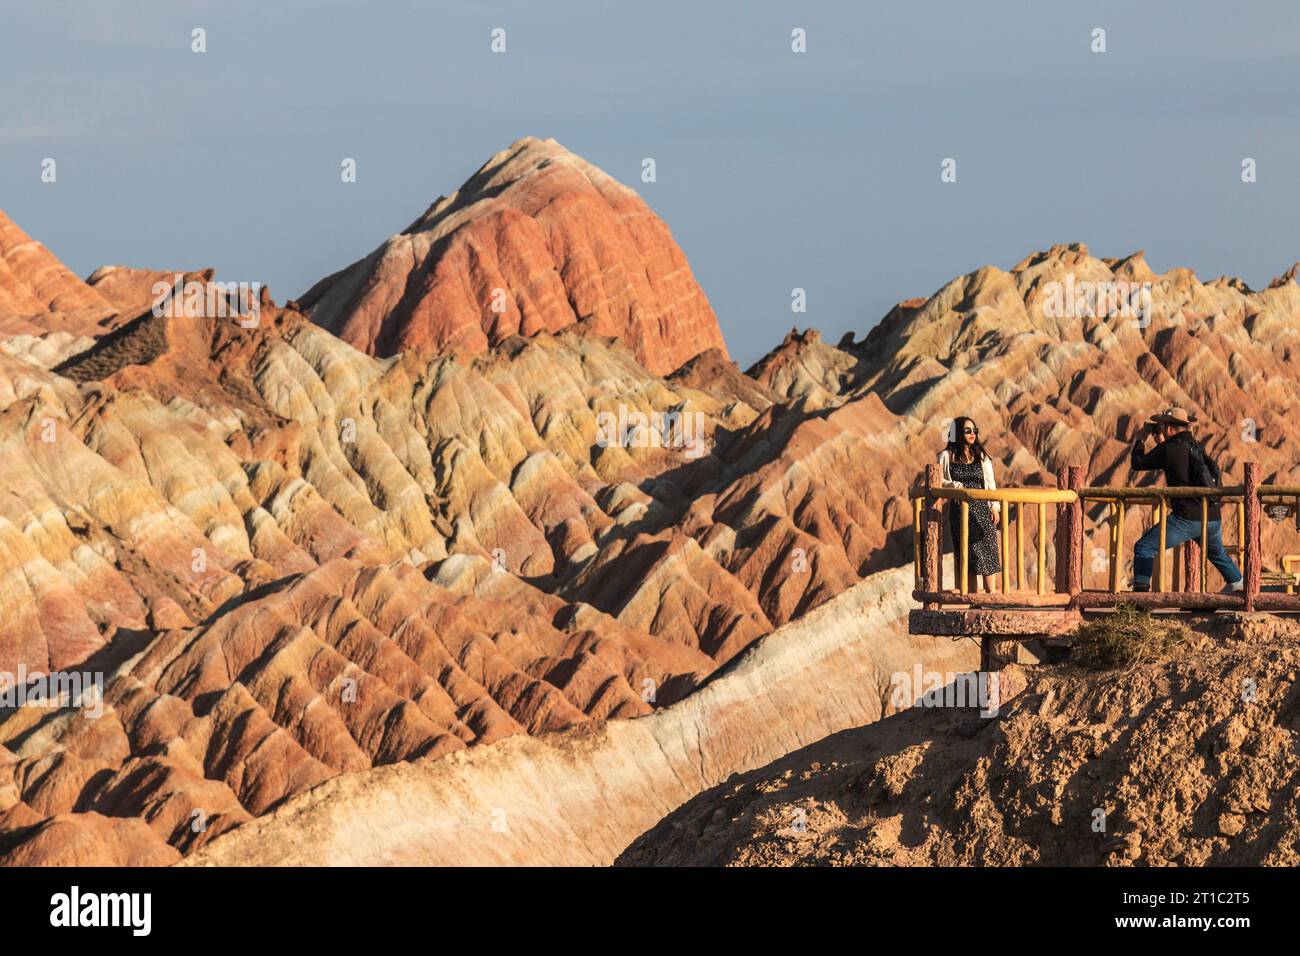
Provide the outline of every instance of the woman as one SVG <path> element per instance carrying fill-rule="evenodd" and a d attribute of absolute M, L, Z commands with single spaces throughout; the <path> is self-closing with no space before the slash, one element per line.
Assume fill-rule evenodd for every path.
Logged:
<path fill-rule="evenodd" d="M 960 417 L 954 422 L 951 440 L 939 456 L 942 486 L 948 488 L 995 489 L 992 461 L 980 441 L 978 428 L 969 417 Z M 996 502 L 972 502 L 969 509 L 968 530 L 969 554 L 969 571 L 983 581 L 984 590 L 993 593 L 996 589 L 996 575 L 1001 571 L 1000 548 L 997 528 L 1000 517 L 1000 504 Z M 960 576 L 960 502 L 950 500 L 948 508 L 955 560 L 954 573 Z"/>

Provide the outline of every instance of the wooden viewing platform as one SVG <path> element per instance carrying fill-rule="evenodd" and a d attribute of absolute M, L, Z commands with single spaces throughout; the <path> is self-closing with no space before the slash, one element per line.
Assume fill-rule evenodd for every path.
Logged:
<path fill-rule="evenodd" d="M 922 483 L 912 489 L 916 586 L 912 595 L 922 606 L 909 614 L 910 634 L 975 637 L 981 641 L 981 670 L 995 669 L 1019 651 L 1013 642 L 1037 640 L 1048 646 L 1059 643 L 1087 617 L 1126 604 L 1152 610 L 1190 613 L 1239 612 L 1300 612 L 1300 555 L 1282 556 L 1279 571 L 1265 573 L 1261 553 L 1261 517 L 1264 509 L 1292 518 L 1300 532 L 1300 486 L 1261 485 L 1259 464 L 1245 463 L 1243 484 L 1212 489 L 1167 487 L 1113 488 L 1084 486 L 1084 468 L 1066 467 L 1057 474 L 1057 487 L 1000 488 L 992 490 L 942 488 L 937 464 L 927 466 Z M 1002 513 L 998 528 L 1002 567 L 997 594 L 972 591 L 968 563 L 969 510 L 972 502 L 1000 502 Z M 1224 547 L 1236 559 L 1245 577 L 1241 593 L 1219 593 L 1208 591 L 1207 518 L 1210 501 L 1235 508 L 1236 543 Z M 1126 591 L 1124 527 L 1129 508 L 1151 508 L 1151 523 L 1160 525 L 1160 546 L 1149 592 Z M 1109 524 L 1105 589 L 1084 589 L 1085 517 L 1090 508 Z M 1176 548 L 1172 560 L 1163 546 L 1171 501 L 1189 498 L 1201 500 L 1200 537 Z M 960 507 L 958 542 L 954 542 L 954 580 L 949 586 L 943 579 L 944 507 Z M 1030 550 L 1034 579 L 1030 587 L 1026 562 L 1026 506 L 1035 519 Z M 1051 526 L 1053 569 L 1049 575 L 1048 527 Z M 1278 591 L 1262 591 L 1263 586 L 1285 588 Z M 1225 512 L 1222 529 L 1231 527 Z"/>

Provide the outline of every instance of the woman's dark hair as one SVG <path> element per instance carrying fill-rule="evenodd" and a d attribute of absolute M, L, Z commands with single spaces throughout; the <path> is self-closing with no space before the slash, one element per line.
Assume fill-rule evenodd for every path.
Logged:
<path fill-rule="evenodd" d="M 981 463 L 986 459 L 990 457 L 978 437 L 978 427 L 971 418 L 964 416 L 956 418 L 952 426 L 953 430 L 952 437 L 947 446 L 948 453 L 954 460 L 964 460 L 964 452 L 963 433 L 967 425 L 975 429 L 976 435 L 976 441 L 973 448 L 974 461 Z"/>

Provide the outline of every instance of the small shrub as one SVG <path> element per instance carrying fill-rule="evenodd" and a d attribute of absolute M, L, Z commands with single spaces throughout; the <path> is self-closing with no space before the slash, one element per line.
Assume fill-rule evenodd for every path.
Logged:
<path fill-rule="evenodd" d="M 1095 670 L 1138 665 L 1166 657 L 1176 648 L 1190 643 L 1191 633 L 1183 625 L 1161 619 L 1147 611 L 1124 603 L 1111 612 L 1083 625 L 1075 633 L 1070 657 L 1081 665 Z"/>

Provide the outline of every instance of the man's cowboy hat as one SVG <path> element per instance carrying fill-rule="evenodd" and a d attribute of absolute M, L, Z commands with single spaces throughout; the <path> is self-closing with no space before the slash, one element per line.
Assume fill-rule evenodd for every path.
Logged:
<path fill-rule="evenodd" d="M 1191 415 L 1182 408 L 1172 407 L 1151 417 L 1150 422 L 1154 424 L 1170 425 L 1188 427 L 1197 420 L 1195 415 Z"/>

